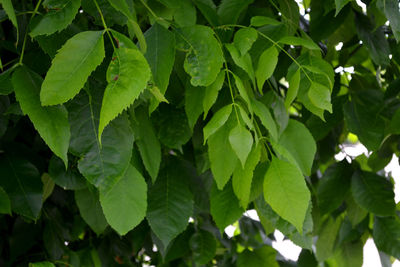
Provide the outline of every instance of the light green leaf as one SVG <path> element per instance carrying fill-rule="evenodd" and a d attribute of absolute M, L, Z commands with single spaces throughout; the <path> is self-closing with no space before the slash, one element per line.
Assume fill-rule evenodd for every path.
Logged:
<path fill-rule="evenodd" d="M 295 120 L 290 119 L 288 125 L 284 131 L 281 135 L 279 139 L 279 144 L 286 148 L 296 161 L 301 170 L 304 174 L 309 176 L 311 173 L 311 169 L 316 151 L 316 144 L 313 137 L 307 128 L 301 123 Z"/>
<path fill-rule="evenodd" d="M 229 133 L 229 141 L 231 145 L 237 156 L 241 162 L 243 168 L 244 168 L 246 161 L 247 158 L 251 150 L 253 143 L 253 137 L 251 133 L 243 126 L 239 124 L 237 124 Z"/>
<path fill-rule="evenodd" d="M 251 18 L 250 24 L 255 27 L 260 27 L 266 25 L 279 25 L 282 23 L 272 18 L 263 16 L 255 16 Z"/>
<path fill-rule="evenodd" d="M 162 170 L 155 184 L 149 189 L 148 200 L 147 219 L 152 230 L 162 242 L 165 247 L 167 247 L 171 240 L 175 238 L 180 233 L 184 231 L 187 226 L 189 218 L 192 214 L 193 210 L 193 196 L 188 186 L 188 178 L 185 174 L 183 168 L 183 164 L 175 159 L 169 159 L 165 166 L 167 168 Z"/>
<path fill-rule="evenodd" d="M 341 10 L 347 3 L 351 1 L 352 0 L 335 0 L 335 4 L 336 8 L 335 17 L 339 14 Z"/>
<path fill-rule="evenodd" d="M 18 33 L 18 24 L 14 9 L 12 2 L 12 0 L 0 0 L 0 2 L 9 19 L 10 19 L 12 23 L 17 30 L 17 35 Z"/>
<path fill-rule="evenodd" d="M 150 69 L 145 58 L 138 50 L 126 48 L 118 48 L 115 52 L 114 60 L 111 61 L 107 71 L 107 78 L 108 84 L 104 93 L 100 115 L 98 135 L 99 141 L 101 141 L 101 136 L 104 129 L 107 125 L 134 102 L 134 100 L 138 98 L 140 93 L 146 88 L 148 80 L 150 79 Z"/>
<path fill-rule="evenodd" d="M 232 183 L 233 189 L 235 194 L 238 198 L 242 207 L 246 209 L 249 202 L 253 177 L 253 173 L 256 167 L 259 162 L 261 154 L 261 144 L 259 145 L 254 145 L 246 161 L 246 163 L 243 168 L 240 164 L 237 165 L 233 174 Z"/>
<path fill-rule="evenodd" d="M 49 10 L 50 11 L 40 18 L 40 20 L 35 23 L 31 27 L 30 35 L 33 37 L 40 35 L 49 35 L 62 30 L 66 28 L 73 20 L 78 12 L 81 2 L 80 0 L 69 0 L 63 1 L 61 0 L 57 2 L 61 3 L 56 8 Z"/>
<path fill-rule="evenodd" d="M 237 264 L 238 267 L 250 267 L 254 266 L 261 267 L 279 267 L 279 265 L 277 261 L 276 260 L 276 254 L 277 254 L 276 250 L 269 246 L 266 246 L 266 245 L 251 251 L 247 249 L 238 255 Z"/>
<path fill-rule="evenodd" d="M 379 216 L 390 216 L 395 214 L 396 205 L 394 201 L 394 196 L 393 187 L 392 183 L 388 181 L 385 177 L 380 176 L 374 173 L 357 171 L 354 174 L 352 178 L 351 188 L 355 202 L 362 207 L 371 212 Z"/>
<path fill-rule="evenodd" d="M 261 55 L 259 59 L 257 68 L 255 72 L 255 76 L 257 81 L 257 85 L 260 91 L 261 91 L 266 80 L 271 77 L 273 73 L 278 62 L 278 57 L 279 53 L 275 46 L 271 46 L 271 47 L 265 50 Z"/>
<path fill-rule="evenodd" d="M 78 169 L 88 181 L 97 187 L 106 188 L 112 187 L 122 175 L 126 169 L 131 159 L 134 138 L 128 117 L 124 114 L 120 115 L 107 126 L 102 137 L 102 147 L 99 143 L 97 133 L 97 128 L 101 97 L 101 90 L 92 90 L 89 95 L 83 92 L 72 101 L 68 103 L 69 116 L 71 124 L 71 138 L 70 151 L 80 158 L 78 165 Z"/>
<path fill-rule="evenodd" d="M 297 69 L 297 70 L 291 78 L 290 77 L 289 83 L 289 87 L 286 95 L 285 102 L 285 108 L 288 109 L 289 109 L 290 106 L 295 99 L 297 95 L 299 89 L 300 83 L 300 69 Z"/>
<path fill-rule="evenodd" d="M 137 145 L 145 167 L 152 179 L 153 183 L 154 183 L 157 177 L 161 161 L 161 147 L 153 126 L 147 113 L 145 109 L 140 106 L 133 111 L 132 107 L 130 110 L 131 114 L 131 120 L 133 123 L 133 128 L 135 139 Z"/>
<path fill-rule="evenodd" d="M 341 216 L 334 219 L 332 217 L 328 217 L 328 218 L 321 227 L 321 229 L 318 236 L 319 236 L 315 246 L 316 246 L 316 257 L 318 261 L 322 262 L 332 256 L 334 252 L 335 247 L 335 243 L 338 237 L 339 230 L 342 223 Z"/>
<path fill-rule="evenodd" d="M 390 23 L 390 26 L 396 39 L 397 43 L 400 41 L 400 17 L 399 2 L 396 0 L 377 0 L 376 3 L 377 7 L 382 11 L 383 11 Z"/>
<path fill-rule="evenodd" d="M 252 82 L 254 83 L 255 79 L 255 75 L 253 67 L 252 60 L 250 56 L 251 55 L 247 53 L 242 56 L 243 55 L 240 55 L 239 51 L 234 44 L 225 44 L 225 46 L 228 50 L 235 64 L 237 65 L 245 71 L 249 76 Z M 234 75 L 235 77 L 236 79 L 236 75 Z"/>
<path fill-rule="evenodd" d="M 103 37 L 103 31 L 86 31 L 77 34 L 67 41 L 59 51 L 55 57 L 42 85 L 42 88 L 40 94 L 40 98 L 42 105 L 54 105 L 63 103 L 74 97 L 81 89 L 91 73 L 102 61 L 105 55 Z"/>
<path fill-rule="evenodd" d="M 24 67 L 20 67 L 13 73 L 12 82 L 17 99 L 23 112 L 28 115 L 35 128 L 46 143 L 54 153 L 64 161 L 66 167 L 68 163 L 67 153 L 70 139 L 70 128 L 68 120 L 68 115 L 66 110 L 63 106 L 45 107 L 41 106 L 39 97 L 40 91 L 40 87 L 42 83 L 42 78 L 37 74 Z"/>
<path fill-rule="evenodd" d="M 170 75 L 174 64 L 175 56 L 175 38 L 174 34 L 169 31 L 159 24 L 155 23 L 149 30 L 144 33 L 148 47 L 145 56 L 150 66 L 153 78 L 155 84 L 160 90 L 163 95 L 166 92 L 169 82 Z"/>
<path fill-rule="evenodd" d="M 99 199 L 98 191 L 94 189 L 90 189 L 86 188 L 87 189 L 79 190 L 75 190 L 75 201 L 78 207 L 80 214 L 83 219 L 98 236 L 107 228 L 108 224 L 102 210 Z"/>
<path fill-rule="evenodd" d="M 191 84 L 194 86 L 208 86 L 214 82 L 221 68 L 224 61 L 223 54 L 220 45 L 214 36 L 214 33 L 212 29 L 206 26 L 200 25 L 194 25 L 196 26 L 185 27 L 177 30 L 177 44 L 179 48 L 187 51 L 186 57 L 184 63 L 184 69 L 191 77 Z"/>
<path fill-rule="evenodd" d="M 231 130 L 236 124 L 233 116 L 230 116 L 230 119 L 211 136 L 208 140 L 208 152 L 209 160 L 211 167 L 211 171 L 218 187 L 218 188 L 222 190 L 227 182 L 228 182 L 236 167 L 238 162 L 238 158 L 235 154 L 235 151 L 233 150 L 229 140 L 229 134 Z"/>
<path fill-rule="evenodd" d="M 210 195 L 210 208 L 211 214 L 217 226 L 221 232 L 229 225 L 233 223 L 239 219 L 242 215 L 245 210 L 240 207 L 239 202 L 234 193 L 232 187 L 231 183 L 228 183 L 222 190 L 218 190 L 217 186 L 214 184 L 212 187 Z"/>
<path fill-rule="evenodd" d="M 279 216 L 293 224 L 301 234 L 303 230 L 303 226 L 310 199 L 310 193 L 307 187 L 303 176 L 298 168 L 288 162 L 273 157 L 269 168 L 264 179 L 264 197 L 266 201 Z"/>
<path fill-rule="evenodd" d="M 316 44 L 311 40 L 293 36 L 285 36 L 279 40 L 279 42 L 284 44 L 296 46 L 302 46 L 311 50 L 320 50 L 319 46 Z"/>
<path fill-rule="evenodd" d="M 332 114 L 331 96 L 331 92 L 329 88 L 323 85 L 316 82 L 313 82 L 310 87 L 308 93 L 308 95 L 312 103 L 317 107 L 328 111 Z"/>
<path fill-rule="evenodd" d="M 130 38 L 123 34 L 116 31 L 112 29 L 109 29 L 112 34 L 113 37 L 117 44 L 118 48 L 128 48 L 138 50 L 137 46 L 136 46 Z"/>
<path fill-rule="evenodd" d="M 3 155 L 0 159 L 0 185 L 8 195 L 11 202 L 12 211 L 23 216 L 36 221 L 42 206 L 42 184 L 39 173 L 34 165 L 26 160 L 6 155 Z"/>
<path fill-rule="evenodd" d="M 207 231 L 201 230 L 200 231 L 191 236 L 189 243 L 191 249 L 193 253 L 193 258 L 196 263 L 200 265 L 206 264 L 207 263 L 215 257 L 217 246 L 217 242 L 213 234 Z"/>
<path fill-rule="evenodd" d="M 7 194 L 1 186 L 0 189 L 0 214 L 11 214 L 11 203 L 9 198 Z"/>
<path fill-rule="evenodd" d="M 54 267 L 56 266 L 52 263 L 47 261 L 45 261 L 41 262 L 29 263 L 29 267 Z"/>
<path fill-rule="evenodd" d="M 250 111 L 251 112 L 252 112 L 252 108 L 249 96 L 243 83 L 241 79 L 236 75 L 232 73 L 233 76 L 235 80 L 235 84 L 238 90 L 240 95 L 246 103 Z"/>
<path fill-rule="evenodd" d="M 400 258 L 400 222 L 398 216 L 392 217 L 385 217 L 381 218 L 376 216 L 374 219 L 373 234 L 373 238 L 376 245 L 379 250 L 391 255 L 396 258 Z"/>
<path fill-rule="evenodd" d="M 263 103 L 256 100 L 252 100 L 252 106 L 255 114 L 260 118 L 261 122 L 263 125 L 269 132 L 271 136 L 274 140 L 278 140 L 278 131 L 277 126 L 269 110 Z"/>
<path fill-rule="evenodd" d="M 208 112 L 213 105 L 217 99 L 218 96 L 218 92 L 221 90 L 224 83 L 225 77 L 225 71 L 221 71 L 218 75 L 215 81 L 210 85 L 205 88 L 205 94 L 203 100 L 203 105 L 204 115 L 203 120 L 207 117 Z"/>
<path fill-rule="evenodd" d="M 241 28 L 235 33 L 233 41 L 234 44 L 242 56 L 246 54 L 251 48 L 253 44 L 257 39 L 258 35 L 257 31 L 253 28 Z"/>
<path fill-rule="evenodd" d="M 203 129 L 204 139 L 204 143 L 206 142 L 208 138 L 212 135 L 220 128 L 225 124 L 229 117 L 231 113 L 232 109 L 232 105 L 226 105 L 215 113 L 211 119 Z"/>
<path fill-rule="evenodd" d="M 142 176 L 133 166 L 129 164 L 128 168 L 116 184 L 109 190 L 100 190 L 100 201 L 106 218 L 111 227 L 117 231 L 120 235 L 124 235 L 138 225 L 144 218 L 146 214 L 147 204 L 147 184 Z"/>

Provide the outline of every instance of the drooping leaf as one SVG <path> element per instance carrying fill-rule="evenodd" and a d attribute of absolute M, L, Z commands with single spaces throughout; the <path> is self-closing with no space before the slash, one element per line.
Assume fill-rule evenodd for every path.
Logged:
<path fill-rule="evenodd" d="M 189 190 L 187 178 L 184 174 L 182 163 L 174 159 L 170 159 L 166 165 L 165 169 L 162 170 L 155 184 L 149 189 L 148 198 L 147 219 L 153 231 L 166 247 L 170 242 L 173 239 L 187 227 L 189 217 L 192 215 L 193 209 L 193 196 L 190 190 Z"/>
<path fill-rule="evenodd" d="M 251 189 L 253 177 L 253 173 L 260 159 L 261 153 L 261 145 L 254 145 L 245 163 L 244 167 L 238 164 L 235 169 L 232 180 L 232 184 L 235 195 L 238 197 L 241 206 L 246 209 L 250 199 Z"/>
<path fill-rule="evenodd" d="M 159 140 L 158 140 L 153 126 L 144 108 L 139 107 L 134 110 L 132 109 L 130 110 L 131 114 L 131 120 L 133 123 L 133 129 L 135 136 L 135 140 L 137 145 L 145 167 L 148 172 L 152 178 L 153 184 L 157 177 L 161 161 L 161 148 Z M 134 119 L 132 118 L 134 115 Z"/>
<path fill-rule="evenodd" d="M 254 0 L 223 0 L 219 6 L 218 9 L 218 14 L 220 18 L 222 24 L 235 24 L 237 21 L 241 12 L 247 8 L 247 6 L 254 2 Z"/>
<path fill-rule="evenodd" d="M 338 234 L 342 221 L 341 217 L 334 219 L 330 217 L 324 223 L 321 227 L 321 229 L 319 233 L 319 237 L 316 243 L 316 257 L 318 261 L 323 261 L 327 259 L 333 255 L 335 248 L 336 241 L 338 237 Z"/>
<path fill-rule="evenodd" d="M 221 71 L 218 75 L 215 81 L 210 85 L 205 88 L 205 92 L 203 100 L 204 120 L 207 116 L 208 112 L 217 99 L 218 95 L 218 93 L 222 88 L 224 83 L 225 77 L 225 72 Z"/>
<path fill-rule="evenodd" d="M 48 172 L 54 182 L 59 186 L 66 190 L 78 190 L 86 188 L 86 182 L 83 176 L 79 172 L 76 167 L 72 168 L 75 163 L 70 162 L 67 171 L 63 164 L 62 160 L 54 156 L 50 160 L 48 170 Z"/>
<path fill-rule="evenodd" d="M 278 25 L 282 23 L 272 18 L 264 16 L 255 16 L 253 17 L 252 17 L 250 22 L 252 26 L 257 27 L 258 27 L 266 25 Z"/>
<path fill-rule="evenodd" d="M 11 203 L 9 198 L 7 194 L 1 186 L 0 189 L 0 214 L 11 214 Z"/>
<path fill-rule="evenodd" d="M 352 180 L 351 187 L 354 199 L 360 206 L 373 213 L 379 216 L 389 216 L 394 215 L 395 209 L 393 186 L 386 178 L 370 172 L 364 172 L 358 171 L 353 174 Z"/>
<path fill-rule="evenodd" d="M 238 30 L 235 34 L 233 41 L 234 44 L 242 56 L 246 54 L 251 48 L 253 44 L 257 39 L 258 35 L 257 31 L 253 28 L 243 28 Z"/>
<path fill-rule="evenodd" d="M 42 107 L 40 103 L 40 87 L 43 79 L 37 74 L 24 67 L 20 67 L 13 73 L 12 81 L 16 97 L 23 112 L 28 115 L 35 128 L 46 143 L 54 153 L 64 161 L 66 167 L 68 163 L 67 153 L 70 139 L 70 126 L 68 122 L 68 117 L 66 109 L 62 106 Z"/>
<path fill-rule="evenodd" d="M 297 4 L 294 0 L 282 0 L 277 3 L 279 3 L 280 11 L 282 14 L 283 20 L 288 27 L 289 33 L 290 34 L 294 33 L 298 29 L 299 25 L 300 16 L 299 12 L 299 8 Z"/>
<path fill-rule="evenodd" d="M 252 100 L 252 106 L 255 114 L 259 117 L 263 125 L 269 132 L 273 139 L 276 140 L 278 139 L 278 131 L 277 126 L 273 118 L 272 117 L 271 113 L 267 107 L 261 102 L 256 100 Z"/>
<path fill-rule="evenodd" d="M 42 202 L 44 203 L 46 200 L 52 193 L 54 189 L 55 184 L 51 177 L 50 177 L 48 173 L 43 173 L 41 177 L 41 180 L 43 184 L 43 189 Z"/>
<path fill-rule="evenodd" d="M 247 53 L 243 55 L 241 55 L 239 51 L 234 44 L 228 44 L 230 43 L 226 44 L 225 45 L 225 46 L 228 50 L 235 64 L 237 65 L 245 71 L 253 82 L 254 82 L 255 76 L 254 70 L 251 57 L 250 54 Z M 236 75 L 234 75 L 235 79 L 235 81 L 239 79 L 241 79 Z"/>
<path fill-rule="evenodd" d="M 199 102 L 203 102 L 205 94 L 205 88 L 203 87 L 193 87 L 188 81 L 188 85 L 186 86 L 185 95 L 185 111 L 188 119 L 189 125 L 189 126 L 192 130 L 197 121 L 203 111 L 203 109 L 202 105 L 199 105 Z"/>
<path fill-rule="evenodd" d="M 49 35 L 62 30 L 66 28 L 73 20 L 78 12 L 81 2 L 80 0 L 71 0 L 63 1 L 61 0 L 53 4 L 58 4 L 51 8 L 48 13 L 47 13 L 40 18 L 40 20 L 33 24 L 31 28 L 30 35 L 33 37 L 40 35 Z"/>
<path fill-rule="evenodd" d="M 310 193 L 307 187 L 303 176 L 298 168 L 288 162 L 274 157 L 271 162 L 269 169 L 265 175 L 264 184 L 264 197 L 266 201 L 279 216 L 293 224 L 301 234 L 303 230 L 303 225 L 310 199 Z"/>
<path fill-rule="evenodd" d="M 147 204 L 147 185 L 143 177 L 130 163 L 124 174 L 114 186 L 109 190 L 100 191 L 100 201 L 106 218 L 111 227 L 117 231 L 120 235 L 124 235 L 138 225 L 144 218 L 146 214 Z"/>
<path fill-rule="evenodd" d="M 213 135 L 216 131 L 224 125 L 228 119 L 232 111 L 232 105 L 226 105 L 226 106 L 222 108 L 215 113 L 212 118 L 208 123 L 203 129 L 204 137 L 204 143 L 206 142 L 209 137 Z"/>
<path fill-rule="evenodd" d="M 237 264 L 238 267 L 254 266 L 265 267 L 279 267 L 279 265 L 277 261 L 276 260 L 276 250 L 269 246 L 263 246 L 261 247 L 256 249 L 252 251 L 251 251 L 247 249 L 240 253 L 238 257 Z"/>
<path fill-rule="evenodd" d="M 289 87 L 286 95 L 285 102 L 284 101 L 286 109 L 289 109 L 290 106 L 295 99 L 297 95 L 299 89 L 300 83 L 300 69 L 298 69 L 289 81 Z"/>
<path fill-rule="evenodd" d="M 81 89 L 89 76 L 102 61 L 105 55 L 103 37 L 103 31 L 86 31 L 77 34 L 67 41 L 64 45 L 58 52 L 52 62 L 52 65 L 47 73 L 40 92 L 40 98 L 42 105 L 54 105 L 63 103 L 74 97 Z"/>
<path fill-rule="evenodd" d="M 14 8 L 11 0 L 0 0 L 0 2 L 3 8 L 14 26 L 17 30 L 17 34 L 18 32 L 18 24 L 17 19 L 16 17 Z"/>
<path fill-rule="evenodd" d="M 240 218 L 244 211 L 240 206 L 239 202 L 234 193 L 232 187 L 231 183 L 228 183 L 222 190 L 218 190 L 217 186 L 214 184 L 211 190 L 210 197 L 210 211 L 213 218 L 217 226 L 222 233 L 226 227 L 234 222 Z"/>
<path fill-rule="evenodd" d="M 8 195 L 11 202 L 12 211 L 33 220 L 36 220 L 42 207 L 42 184 L 38 170 L 33 164 L 24 159 L 3 155 L 0 159 L 0 185 Z"/>
<path fill-rule="evenodd" d="M 394 0 L 379 0 L 375 2 L 377 3 L 376 4 L 379 9 L 383 11 L 390 23 L 391 28 L 394 35 L 398 43 L 400 39 L 400 14 L 399 5 L 398 1 Z"/>
<path fill-rule="evenodd" d="M 227 182 L 228 182 L 235 169 L 238 162 L 238 158 L 233 150 L 229 140 L 229 134 L 231 130 L 235 125 L 235 122 L 232 115 L 229 120 L 212 135 L 208 140 L 208 154 L 212 173 L 217 185 L 218 189 L 222 190 Z"/>
<path fill-rule="evenodd" d="M 311 50 L 320 50 L 319 46 L 312 41 L 313 40 L 298 37 L 292 36 L 285 36 L 279 40 L 279 42 L 284 44 L 296 46 L 302 46 Z"/>
<path fill-rule="evenodd" d="M 200 25 L 196 25 L 194 26 L 186 27 L 178 29 L 176 37 L 177 37 L 177 46 L 187 51 L 188 51 L 184 62 L 184 69 L 191 77 L 191 84 L 194 86 L 208 86 L 214 82 L 224 61 L 223 54 L 220 45 L 214 36 L 214 33 L 212 29 L 206 26 Z"/>
<path fill-rule="evenodd" d="M 398 217 L 384 217 L 382 218 L 377 216 L 374 218 L 373 237 L 374 241 L 376 245 L 379 250 L 384 252 L 397 258 L 400 258 L 400 222 Z"/>
<path fill-rule="evenodd" d="M 261 55 L 259 59 L 257 68 L 255 72 L 255 75 L 257 82 L 258 89 L 261 90 L 266 80 L 271 77 L 274 71 L 278 61 L 278 57 L 279 53 L 277 49 L 273 46 L 264 51 Z"/>
<path fill-rule="evenodd" d="M 313 82 L 310 87 L 308 93 L 308 95 L 312 103 L 313 104 L 318 108 L 326 110 L 332 113 L 331 97 L 331 93 L 328 87 L 325 86 L 321 84 L 314 82 Z"/>
<path fill-rule="evenodd" d="M 354 267 L 356 266 L 361 267 L 363 264 L 363 244 L 361 240 L 359 240 L 355 242 L 348 242 L 344 244 L 343 243 L 339 249 L 338 250 L 336 254 L 335 252 L 334 258 L 338 265 L 338 266 L 349 267 Z"/>
<path fill-rule="evenodd" d="M 279 139 L 279 144 L 286 148 L 296 161 L 302 172 L 306 175 L 311 175 L 311 169 L 316 151 L 317 150 L 316 145 L 314 139 L 308 129 L 301 123 L 295 120 L 290 119 L 288 125 L 282 134 Z M 298 141 L 300 137 L 301 142 Z"/>
<path fill-rule="evenodd" d="M 217 244 L 216 240 L 213 234 L 207 231 L 201 230 L 193 235 L 190 239 L 190 246 L 193 253 L 193 257 L 195 262 L 199 264 L 205 264 L 207 263 L 214 258 L 215 254 L 216 254 Z"/>
<path fill-rule="evenodd" d="M 247 158 L 251 150 L 251 148 L 253 144 L 253 137 L 251 133 L 243 126 L 239 124 L 237 124 L 234 128 L 230 130 L 229 135 L 229 141 L 231 145 L 237 156 L 241 162 L 243 168 L 244 168 L 246 161 Z"/>
<path fill-rule="evenodd" d="M 98 192 L 93 189 L 91 190 L 87 188 L 82 190 L 75 190 L 75 201 L 78 207 L 79 211 L 81 215 L 84 220 L 97 235 L 99 235 L 105 230 L 108 225 L 101 206 L 99 199 Z"/>

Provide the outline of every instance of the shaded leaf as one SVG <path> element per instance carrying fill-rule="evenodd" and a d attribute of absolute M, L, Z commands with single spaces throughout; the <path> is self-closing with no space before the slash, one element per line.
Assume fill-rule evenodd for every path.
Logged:
<path fill-rule="evenodd" d="M 0 214 L 11 214 L 11 203 L 9 198 L 7 194 L 1 186 L 0 189 Z"/>
<path fill-rule="evenodd" d="M 261 247 L 256 249 L 252 251 L 251 251 L 247 249 L 240 253 L 237 260 L 237 266 L 240 267 L 252 266 L 265 267 L 279 267 L 279 265 L 277 261 L 276 260 L 276 250 L 269 246 L 263 246 Z"/>
<path fill-rule="evenodd" d="M 205 264 L 209 262 L 209 261 L 213 259 L 216 253 L 217 246 L 217 242 L 213 234 L 207 231 L 201 230 L 193 235 L 190 239 L 190 244 L 189 242 L 192 252 L 193 250 L 193 258 L 196 263 L 201 264 Z"/>
<path fill-rule="evenodd" d="M 400 39 L 400 19 L 399 2 L 396 0 L 377 0 L 376 3 L 377 7 L 384 12 L 388 20 L 389 20 L 392 31 L 398 43 Z"/>
<path fill-rule="evenodd" d="M 373 234 L 373 238 L 376 245 L 378 249 L 395 257 L 400 259 L 400 222 L 397 216 L 395 217 L 386 217 L 382 218 L 376 216 L 374 219 Z"/>

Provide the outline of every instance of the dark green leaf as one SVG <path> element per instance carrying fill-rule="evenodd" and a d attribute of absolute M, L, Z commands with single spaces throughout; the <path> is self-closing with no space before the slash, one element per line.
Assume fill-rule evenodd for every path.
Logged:
<path fill-rule="evenodd" d="M 400 222 L 398 216 L 394 217 L 384 217 L 386 218 L 375 217 L 374 220 L 373 235 L 374 241 L 378 249 L 395 257 L 398 258 L 400 257 Z"/>
<path fill-rule="evenodd" d="M 279 267 L 279 265 L 277 261 L 276 260 L 276 250 L 269 246 L 261 246 L 263 247 L 251 251 L 247 249 L 240 253 L 238 257 L 237 264 L 238 267 L 254 266 L 263 267 Z"/>
<path fill-rule="evenodd" d="M 218 14 L 221 20 L 222 24 L 235 24 L 237 21 L 242 11 L 247 8 L 247 6 L 254 2 L 254 0 L 222 0 L 221 3 L 218 8 Z"/>
<path fill-rule="evenodd" d="M 0 187 L 0 214 L 11 214 L 11 205 L 10 200 L 7 194 L 4 190 L 4 189 Z"/>
<path fill-rule="evenodd" d="M 377 7 L 384 12 L 386 16 L 390 23 L 391 28 L 396 39 L 398 43 L 400 39 L 400 17 L 399 4 L 397 0 L 377 0 L 376 3 Z"/>
<path fill-rule="evenodd" d="M 217 247 L 217 243 L 215 238 L 213 234 L 207 231 L 201 230 L 193 235 L 190 240 L 190 245 L 191 249 L 193 252 L 193 257 L 195 262 L 199 264 L 205 264 L 209 262 L 215 256 Z"/>

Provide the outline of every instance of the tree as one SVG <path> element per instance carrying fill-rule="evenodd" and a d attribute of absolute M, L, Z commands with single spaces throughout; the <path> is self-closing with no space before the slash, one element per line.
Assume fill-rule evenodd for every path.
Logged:
<path fill-rule="evenodd" d="M 365 11 L 355 1 L 281 0 L 44 0 L 1 0 L 0 55 L 0 234 L 0 266 L 125 266 L 316 266 L 324 261 L 326 266 L 362 266 L 363 246 L 368 238 L 373 237 L 384 263 L 400 257 L 400 220 L 394 199 L 393 180 L 383 169 L 400 150 L 400 64 L 400 13 L 398 0 L 365 1 Z M 275 228 L 303 249 L 297 262 L 286 261 L 271 245 Z M 368 154 L 337 161 L 334 156 L 347 144 L 360 141 L 369 150 Z M 235 235 L 228 238 L 223 229 L 232 224 L 238 226 Z M 257 210 L 259 222 L 243 215 L 246 210 Z"/>

